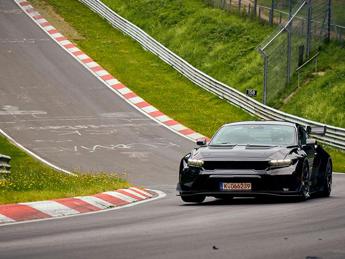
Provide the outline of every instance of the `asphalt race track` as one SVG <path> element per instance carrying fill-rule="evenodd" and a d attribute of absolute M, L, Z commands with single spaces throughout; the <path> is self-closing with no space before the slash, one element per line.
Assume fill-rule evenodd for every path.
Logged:
<path fill-rule="evenodd" d="M 250 199 L 237 199 L 227 202 L 210 199 L 200 205 L 184 205 L 176 196 L 175 188 L 179 158 L 194 146 L 192 142 L 175 134 L 143 115 L 113 93 L 56 44 L 23 13 L 12 0 L 0 0 L 0 128 L 23 145 L 52 163 L 69 170 L 120 172 L 125 174 L 131 182 L 164 191 L 168 194 L 166 198 L 129 208 L 82 216 L 0 227 L 0 258 L 212 258 L 345 258 L 345 176 L 334 175 L 334 190 L 331 198 L 320 198 L 297 203 L 283 201 L 261 202 Z"/>

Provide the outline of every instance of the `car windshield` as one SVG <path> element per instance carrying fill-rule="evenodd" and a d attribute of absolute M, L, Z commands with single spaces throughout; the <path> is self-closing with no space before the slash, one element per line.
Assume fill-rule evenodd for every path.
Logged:
<path fill-rule="evenodd" d="M 284 125 L 266 124 L 242 124 L 240 125 L 229 125 L 222 128 L 218 131 L 211 141 L 209 145 L 248 145 L 271 146 L 284 146 L 295 145 L 296 142 L 295 129 L 293 126 Z"/>

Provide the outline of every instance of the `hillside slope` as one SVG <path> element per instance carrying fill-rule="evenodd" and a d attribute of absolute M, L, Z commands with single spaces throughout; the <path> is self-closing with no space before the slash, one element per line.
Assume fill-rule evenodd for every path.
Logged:
<path fill-rule="evenodd" d="M 159 41 L 199 69 L 221 81 L 244 92 L 248 88 L 254 88 L 259 90 L 258 96 L 258 100 L 261 100 L 262 80 L 262 60 L 256 48 L 263 39 L 273 31 L 271 27 L 263 25 L 249 19 L 245 20 L 238 16 L 229 14 L 221 10 L 205 6 L 202 0 L 175 0 L 171 1 L 159 0 L 134 0 L 130 1 L 122 0 L 104 0 L 103 2 L 121 15 L 133 22 Z"/>
<path fill-rule="evenodd" d="M 230 14 L 223 10 L 207 7 L 202 0 L 191 0 L 187 1 L 179 0 L 168 1 L 160 0 L 104 0 L 105 3 L 118 13 L 136 24 L 176 53 L 201 70 L 221 81 L 243 92 L 248 88 L 258 89 L 258 95 L 257 100 L 261 101 L 263 80 L 263 71 L 262 60 L 256 49 L 257 45 L 272 32 L 272 28 L 253 20 L 244 18 L 234 14 Z M 344 111 L 344 103 L 341 99 L 344 95 L 345 80 L 343 75 L 345 71 L 345 60 L 344 49 L 332 43 L 331 45 L 326 46 L 319 59 L 318 72 L 315 76 L 308 76 L 297 90 L 297 79 L 287 88 L 287 92 L 277 104 L 276 108 L 281 109 L 306 118 L 341 127 L 345 127 Z M 295 93 L 291 98 L 285 99 L 291 92 Z M 331 85 L 328 89 L 325 85 Z M 318 111 L 322 106 L 322 112 Z"/>

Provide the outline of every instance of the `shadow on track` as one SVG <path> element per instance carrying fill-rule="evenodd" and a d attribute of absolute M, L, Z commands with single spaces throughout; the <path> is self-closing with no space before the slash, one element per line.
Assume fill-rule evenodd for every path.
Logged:
<path fill-rule="evenodd" d="M 318 196 L 319 195 L 313 195 L 313 197 L 308 200 L 304 201 L 300 199 L 297 197 L 261 197 L 257 198 L 253 197 L 248 197 L 242 198 L 244 197 L 226 198 L 224 199 L 218 198 L 210 200 L 206 200 L 205 202 L 199 203 L 186 203 L 179 205 L 182 206 L 218 206 L 241 205 L 258 205 L 277 204 L 300 203 L 310 202 L 318 200 L 331 199 L 333 199 L 338 198 L 333 196 L 327 198 Z"/>

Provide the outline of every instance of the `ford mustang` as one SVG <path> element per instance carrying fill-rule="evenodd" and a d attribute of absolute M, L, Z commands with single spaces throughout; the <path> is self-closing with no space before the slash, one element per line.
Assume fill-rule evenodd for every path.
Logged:
<path fill-rule="evenodd" d="M 252 121 L 227 124 L 221 127 L 209 142 L 205 139 L 196 140 L 198 147 L 183 157 L 180 163 L 179 174 L 177 189 L 183 202 L 192 202 L 201 203 L 208 196 L 219 198 L 232 198 L 236 196 L 244 196 L 257 197 L 271 195 L 296 197 L 306 201 L 314 192 L 326 197 L 330 195 L 332 183 L 332 161 L 330 155 L 319 145 L 315 139 L 309 137 L 309 134 L 316 135 L 324 135 L 327 129 L 323 127 L 311 128 L 288 122 L 266 121 Z"/>

